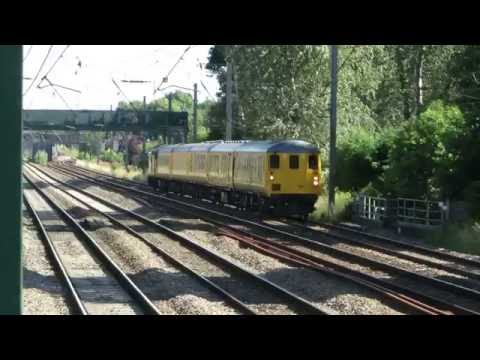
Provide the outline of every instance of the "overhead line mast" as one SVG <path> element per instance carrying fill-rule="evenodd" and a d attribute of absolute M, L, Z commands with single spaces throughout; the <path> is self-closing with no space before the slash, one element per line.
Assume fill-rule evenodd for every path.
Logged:
<path fill-rule="evenodd" d="M 328 198 L 328 213 L 331 218 L 335 215 L 335 191 L 336 169 L 336 138 L 337 116 L 337 73 L 338 49 L 336 45 L 331 45 L 331 87 L 330 118 L 330 137 L 329 170 L 329 180 L 328 189 L 329 193 Z"/>

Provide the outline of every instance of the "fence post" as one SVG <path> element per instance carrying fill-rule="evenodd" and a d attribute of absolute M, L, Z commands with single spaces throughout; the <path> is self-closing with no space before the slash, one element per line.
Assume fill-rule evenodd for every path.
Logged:
<path fill-rule="evenodd" d="M 444 214 L 442 214 L 442 217 L 445 216 L 445 221 L 448 222 L 450 221 L 450 213 L 451 209 L 450 204 L 450 200 L 448 197 L 446 200 L 446 208 L 444 212 Z"/>
<path fill-rule="evenodd" d="M 370 195 L 368 198 L 368 219 L 371 220 L 372 218 L 372 199 Z"/>
<path fill-rule="evenodd" d="M 366 195 L 362 195 L 363 199 L 362 215 L 362 217 L 364 217 L 365 219 L 366 211 Z"/>
<path fill-rule="evenodd" d="M 429 217 L 430 215 L 429 208 L 430 210 L 429 202 L 427 199 L 426 204 L 426 225 L 430 225 Z"/>

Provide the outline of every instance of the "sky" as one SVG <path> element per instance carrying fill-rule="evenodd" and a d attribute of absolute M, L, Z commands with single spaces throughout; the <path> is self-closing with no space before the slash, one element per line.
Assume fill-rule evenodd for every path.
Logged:
<path fill-rule="evenodd" d="M 73 109 L 108 110 L 112 106 L 114 110 L 119 101 L 143 100 L 144 95 L 149 102 L 177 89 L 171 88 L 154 93 L 154 88 L 159 86 L 163 79 L 190 45 L 69 45 L 54 45 L 47 58 L 45 58 L 51 45 L 24 45 L 23 79 L 23 109 Z M 192 45 L 172 72 L 161 88 L 174 85 L 192 89 L 194 82 L 198 84 L 198 102 L 215 98 L 219 86 L 215 76 L 205 69 L 211 45 Z M 47 76 L 51 83 L 74 89 L 74 92 L 57 86 L 53 87 L 46 81 L 41 79 L 55 63 L 59 59 Z M 139 84 L 125 83 L 121 80 L 141 80 L 150 82 Z M 38 77 L 30 88 L 32 80 L 38 72 Z M 112 77 L 119 86 L 122 92 L 113 84 Z M 41 69 L 41 63 L 46 59 Z M 64 50 L 63 56 L 59 58 Z"/>

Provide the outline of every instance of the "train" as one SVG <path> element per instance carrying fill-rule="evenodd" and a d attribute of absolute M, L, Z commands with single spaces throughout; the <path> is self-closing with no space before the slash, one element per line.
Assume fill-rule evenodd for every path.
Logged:
<path fill-rule="evenodd" d="M 297 140 L 286 140 L 280 141 L 267 140 L 263 141 L 218 141 L 189 144 L 167 145 L 159 146 L 148 153 L 148 184 L 158 191 L 189 195 L 196 199 L 207 199 L 221 205 L 233 205 L 242 210 L 251 210 L 285 216 L 292 216 L 305 218 L 314 210 L 314 206 L 324 187 L 321 170 L 321 163 L 318 148 L 308 142 Z"/>

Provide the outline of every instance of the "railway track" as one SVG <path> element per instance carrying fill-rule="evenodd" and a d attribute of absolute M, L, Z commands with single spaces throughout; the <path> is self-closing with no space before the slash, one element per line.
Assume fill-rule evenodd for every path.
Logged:
<path fill-rule="evenodd" d="M 41 237 L 50 256 L 50 260 L 65 288 L 70 305 L 74 314 L 85 315 L 93 314 L 97 315 L 104 314 L 142 314 L 159 315 L 158 311 L 150 301 L 118 266 L 98 245 L 79 223 L 72 218 L 64 209 L 48 196 L 26 175 L 27 182 L 33 189 L 24 189 L 25 204 L 38 228 Z M 58 235 L 62 232 L 62 238 Z"/>
<path fill-rule="evenodd" d="M 335 314 L 332 310 L 317 306 L 264 278 L 253 273 L 245 268 L 177 233 L 168 227 L 154 222 L 142 216 L 123 208 L 80 189 L 69 185 L 57 179 L 35 167 L 27 166 L 29 170 L 43 174 L 43 181 L 46 181 L 46 177 L 50 178 L 49 185 L 63 192 L 72 198 L 95 211 L 140 240 L 152 249 L 157 254 L 165 258 L 171 263 L 194 276 L 223 298 L 243 314 L 262 314 L 247 302 L 252 301 L 248 297 L 254 297 L 275 303 L 284 303 L 288 309 L 287 313 L 302 314 Z M 202 275 L 190 265 L 177 259 L 161 246 L 134 229 L 142 225 L 146 225 L 168 236 L 174 242 L 180 243 L 185 254 L 184 258 L 189 258 L 188 262 L 209 262 L 210 267 L 215 266 L 219 268 L 222 273 L 228 275 L 230 284 L 220 285 Z M 111 214 L 100 210 L 85 198 L 91 199 L 112 209 Z M 72 188 L 77 194 L 67 192 L 64 188 Z M 125 223 L 125 214 L 130 217 L 129 224 Z M 238 287 L 243 288 L 243 294 L 239 294 Z M 80 193 L 85 197 L 79 197 Z M 249 294 L 245 299 L 245 293 Z M 163 247 L 166 247 L 163 240 Z"/>
<path fill-rule="evenodd" d="M 281 249 L 279 244 L 270 243 L 270 256 L 274 250 L 276 257 L 288 257 L 290 262 L 297 261 L 297 266 L 303 261 L 304 267 L 310 261 L 309 266 L 313 266 L 311 262 L 315 262 L 315 267 L 322 267 L 322 271 L 332 273 L 330 274 L 354 281 L 382 293 L 386 296 L 394 297 L 397 302 L 402 295 L 406 301 L 421 307 L 420 303 L 425 305 L 421 312 L 427 313 L 437 306 L 438 313 L 464 313 L 473 314 L 478 312 L 434 297 L 425 295 L 403 286 L 396 285 L 384 280 L 350 269 L 346 266 L 308 253 L 307 246 L 303 248 L 300 255 L 298 251 L 298 246 L 288 246 Z M 68 169 L 56 167 L 58 170 L 66 172 L 71 176 L 82 177 L 88 181 L 112 187 L 117 190 L 133 192 L 137 195 L 146 196 L 151 202 L 152 198 L 163 200 L 161 205 L 166 206 L 165 198 L 179 206 L 182 202 L 153 193 L 127 187 L 118 183 L 113 184 L 88 175 L 86 171 L 80 171 L 76 169 Z M 319 244 L 292 234 L 286 233 L 262 224 L 253 223 L 254 227 L 283 234 L 291 239 L 300 240 L 304 243 L 308 243 L 308 247 L 319 247 L 323 251 L 327 250 L 341 256 L 354 259 L 372 265 L 372 261 L 364 259 L 354 255 L 339 251 L 323 244 Z M 442 288 L 466 295 L 475 297 L 478 295 L 474 290 L 434 279 L 426 278 L 414 273 L 410 273 L 400 269 L 393 268 L 394 272 L 399 272 L 418 280 L 426 282 L 432 281 L 435 285 L 440 284 Z M 254 237 L 257 243 L 253 244 L 252 240 L 248 241 L 243 239 L 250 246 L 255 247 L 259 250 L 259 240 L 265 245 L 269 239 L 257 235 L 253 236 L 250 232 L 249 237 Z M 212 222 L 211 214 L 232 220 L 232 215 L 220 214 L 215 211 L 202 208 L 203 213 L 208 212 L 209 216 L 206 220 Z M 248 236 L 237 228 L 230 226 L 230 230 L 236 232 L 237 241 L 240 237 Z M 392 267 L 374 261 L 373 265 L 392 271 Z M 249 220 L 234 218 L 236 222 L 253 224 Z M 194 208 L 199 211 L 199 206 L 183 203 L 184 207 Z M 177 208 L 177 210 L 185 212 L 186 210 Z M 261 251 L 266 252 L 265 247 Z M 390 291 L 390 295 L 385 294 Z"/>
<path fill-rule="evenodd" d="M 451 272 L 470 277 L 480 279 L 480 261 L 415 244 L 382 236 L 377 235 L 339 225 L 323 222 L 308 222 L 305 224 L 299 224 L 297 220 L 285 219 L 281 221 L 284 224 L 311 231 L 322 233 L 328 232 L 329 235 L 338 239 L 361 245 L 376 250 L 380 250 L 386 253 L 390 253 L 406 259 L 414 258 L 409 254 L 415 254 L 415 261 L 423 261 L 422 256 L 436 260 L 436 262 L 426 260 L 424 264 Z M 443 267 L 442 262 L 448 265 Z"/>
<path fill-rule="evenodd" d="M 419 254 L 446 261 L 453 266 L 456 266 L 459 274 L 476 278 L 480 278 L 480 260 L 470 259 L 465 257 L 415 244 L 410 243 L 382 236 L 370 234 L 366 232 L 353 229 L 344 226 L 323 222 L 309 222 L 305 224 L 299 224 L 297 220 L 287 219 L 280 222 L 286 225 L 291 225 L 298 228 L 321 232 L 325 233 L 325 229 L 333 230 L 337 233 L 329 233 L 330 236 L 341 240 L 348 241 L 362 245 L 376 250 L 380 250 L 386 253 L 395 253 L 396 256 L 403 257 L 399 250 L 403 250 L 409 252 Z M 96 174 L 101 177 L 109 179 L 123 185 L 129 185 L 139 190 L 143 190 L 147 192 L 152 192 L 152 189 L 147 185 L 137 181 L 117 178 L 94 170 L 86 169 L 74 166 L 69 169 L 82 172 L 86 175 Z M 437 266 L 442 269 L 442 264 L 432 262 L 424 264 L 431 266 Z M 347 237 L 338 234 L 347 234 L 354 235 L 356 238 Z M 448 271 L 455 272 L 454 268 L 444 268 Z M 478 271 L 467 271 L 468 267 Z M 416 260 L 421 261 L 422 259 L 418 255 Z M 408 254 L 404 257 L 409 260 Z M 252 219 L 250 216 L 246 219 Z M 232 209 L 232 212 L 236 211 Z"/>
<path fill-rule="evenodd" d="M 338 242 L 339 241 L 355 247 L 368 249 L 378 253 L 382 253 L 396 258 L 423 265 L 450 273 L 465 277 L 466 281 L 459 279 L 451 279 L 460 285 L 472 286 L 467 279 L 480 279 L 480 262 L 475 260 L 413 244 L 374 235 L 330 224 L 318 223 L 310 223 L 306 225 L 301 225 L 297 222 L 272 220 L 264 220 L 263 223 L 270 226 L 275 226 L 274 223 L 281 224 L 276 228 L 283 228 L 287 226 L 309 233 L 308 237 L 312 238 L 317 241 L 331 240 L 326 243 L 332 243 L 332 239 Z M 128 184 L 132 185 L 139 190 L 143 190 L 148 192 L 152 192 L 149 187 L 140 183 L 123 179 L 119 179 L 96 172 L 99 176 L 107 177 L 123 185 Z M 252 218 L 243 216 L 246 220 L 252 220 Z M 233 210 L 228 213 L 233 215 Z M 354 247 L 352 251 L 357 251 Z M 296 230 L 290 231 L 296 233 Z"/>
<path fill-rule="evenodd" d="M 382 262 L 387 262 L 404 269 L 415 268 L 415 271 L 426 276 L 432 276 L 432 270 L 437 274 L 444 274 L 448 282 L 464 287 L 480 290 L 480 275 L 478 268 L 466 267 L 451 261 L 445 261 L 433 255 L 428 256 L 419 254 L 410 250 L 403 250 L 402 248 L 393 246 L 389 244 L 385 245 L 369 240 L 341 234 L 333 230 L 325 229 L 321 225 L 313 226 L 306 226 L 284 221 L 272 220 L 263 220 L 264 224 L 282 229 L 301 236 L 307 237 L 315 241 L 319 242 L 362 256 L 372 259 L 381 258 Z"/>

